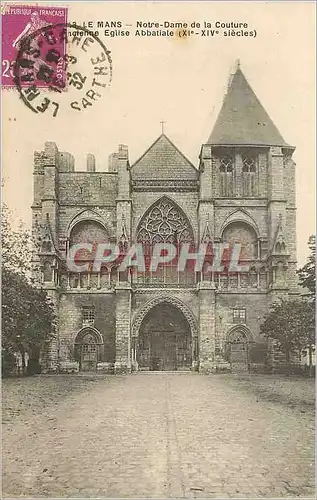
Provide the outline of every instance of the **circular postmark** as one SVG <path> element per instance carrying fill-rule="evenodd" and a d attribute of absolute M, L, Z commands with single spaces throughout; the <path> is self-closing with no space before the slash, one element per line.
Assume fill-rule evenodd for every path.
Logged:
<path fill-rule="evenodd" d="M 21 98 L 28 108 L 38 114 L 49 112 L 56 118 L 62 109 L 73 110 L 77 113 L 93 106 L 102 96 L 111 83 L 112 77 L 112 62 L 111 53 L 94 33 L 83 27 L 72 23 L 61 23 L 43 26 L 29 35 L 23 37 L 19 43 L 18 51 L 14 67 L 14 81 Z"/>

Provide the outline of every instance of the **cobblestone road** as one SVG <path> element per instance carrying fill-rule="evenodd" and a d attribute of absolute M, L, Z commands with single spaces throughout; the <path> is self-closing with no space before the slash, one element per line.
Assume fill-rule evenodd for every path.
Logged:
<path fill-rule="evenodd" d="M 4 382 L 3 473 L 3 497 L 29 497 L 138 497 L 166 498 L 173 497 L 204 498 L 253 497 L 313 497 L 314 457 L 314 416 L 311 404 L 287 404 L 277 397 L 269 398 L 272 387 L 261 388 L 246 380 L 227 375 L 205 376 L 194 374 L 153 373 L 119 377 L 41 377 L 19 381 L 11 380 Z M 34 407 L 29 390 L 36 383 L 42 392 L 40 407 Z M 18 383 L 24 391 L 19 400 L 12 395 Z"/>

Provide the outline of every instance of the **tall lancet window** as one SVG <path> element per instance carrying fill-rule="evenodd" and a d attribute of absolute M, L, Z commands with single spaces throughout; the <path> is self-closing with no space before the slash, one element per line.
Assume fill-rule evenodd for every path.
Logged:
<path fill-rule="evenodd" d="M 234 160 L 232 156 L 227 155 L 220 158 L 220 164 L 219 168 L 220 176 L 220 196 L 233 196 L 234 192 Z"/>
<path fill-rule="evenodd" d="M 242 175 L 243 183 L 242 181 L 243 187 L 243 196 L 255 196 L 257 193 L 257 181 L 256 183 L 257 175 L 257 160 L 256 156 L 252 155 L 244 155 L 243 158 Z"/>

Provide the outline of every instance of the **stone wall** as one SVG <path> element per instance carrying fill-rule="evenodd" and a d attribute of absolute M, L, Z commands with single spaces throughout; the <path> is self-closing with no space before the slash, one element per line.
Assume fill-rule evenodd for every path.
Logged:
<path fill-rule="evenodd" d="M 211 373 L 216 370 L 215 347 L 216 347 L 215 322 L 215 289 L 209 283 L 207 284 L 201 283 L 199 293 L 199 370 L 203 373 Z"/>
<path fill-rule="evenodd" d="M 219 337 L 219 341 L 220 347 L 223 347 L 224 343 L 227 339 L 228 334 L 233 327 L 238 326 L 233 320 L 233 308 L 246 309 L 246 321 L 245 325 L 250 331 L 253 341 L 263 341 L 260 335 L 260 324 L 267 311 L 267 297 L 266 293 L 247 293 L 243 294 L 231 293 L 216 293 L 216 330 Z"/>
<path fill-rule="evenodd" d="M 103 361 L 111 363 L 115 362 L 115 297 L 113 293 L 102 294 L 84 293 L 64 293 L 60 296 L 59 317 L 59 333 L 61 341 L 60 352 L 61 359 L 65 360 L 73 358 L 73 349 L 77 334 L 83 328 L 83 320 L 82 311 L 84 306 L 93 306 L 95 309 L 95 320 L 94 327 L 101 333 L 104 343 Z"/>
<path fill-rule="evenodd" d="M 65 173 L 63 172 L 59 174 L 59 196 L 60 204 L 73 205 L 79 206 L 82 205 L 86 206 L 97 205 L 115 206 L 117 187 L 117 173 L 99 172 L 77 172 Z"/>
<path fill-rule="evenodd" d="M 127 373 L 131 371 L 131 291 L 129 286 L 124 284 L 116 287 L 116 302 L 115 306 L 116 324 L 116 336 L 115 338 L 116 346 L 115 373 Z"/>

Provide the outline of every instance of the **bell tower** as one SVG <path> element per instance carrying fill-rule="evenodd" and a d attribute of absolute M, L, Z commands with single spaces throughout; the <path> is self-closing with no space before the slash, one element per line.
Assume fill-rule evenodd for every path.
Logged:
<path fill-rule="evenodd" d="M 231 76 L 221 109 L 206 144 L 202 146 L 200 157 L 200 187 L 199 214 L 201 238 L 205 234 L 207 226 L 213 242 L 240 243 L 250 271 L 231 276 L 227 269 L 217 276 L 212 275 L 213 290 L 208 291 L 209 322 L 205 321 L 203 309 L 200 314 L 203 324 L 214 325 L 214 342 L 208 342 L 209 350 L 213 348 L 215 361 L 217 365 L 217 352 L 223 353 L 229 333 L 240 313 L 244 329 L 250 332 L 249 338 L 254 343 L 260 334 L 260 324 L 272 301 L 296 293 L 295 164 L 292 157 L 295 148 L 286 142 L 247 81 L 238 62 L 235 72 Z M 209 352 L 209 360 L 213 357 Z"/>
<path fill-rule="evenodd" d="M 243 207 L 253 218 L 259 230 L 257 259 L 266 259 L 269 277 L 268 290 L 273 298 L 277 292 L 293 291 L 296 286 L 296 242 L 295 219 L 295 164 L 291 157 L 295 148 L 286 143 L 246 79 L 238 62 L 236 72 L 231 76 L 227 92 L 220 112 L 206 145 L 202 149 L 203 155 L 208 146 L 210 169 L 208 183 L 214 198 L 220 198 L 219 204 L 227 204 L 230 199 L 233 205 Z M 276 279 L 280 275 L 284 275 L 282 279 Z M 206 184 L 202 175 L 201 182 Z M 215 237 L 222 237 L 218 232 Z"/>

